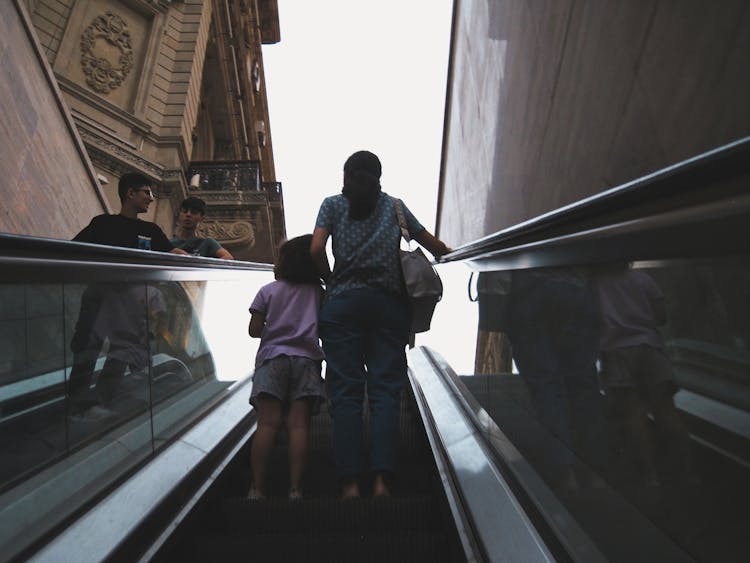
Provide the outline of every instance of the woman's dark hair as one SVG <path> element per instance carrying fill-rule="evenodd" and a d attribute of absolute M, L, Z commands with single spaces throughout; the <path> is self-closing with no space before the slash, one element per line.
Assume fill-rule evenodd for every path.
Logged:
<path fill-rule="evenodd" d="M 321 277 L 316 267 L 311 254 L 310 249 L 312 238 L 312 234 L 307 234 L 296 237 L 282 243 L 279 249 L 278 257 L 274 269 L 275 278 L 296 283 L 302 283 L 321 284 Z"/>
<path fill-rule="evenodd" d="M 382 170 L 380 161 L 376 155 L 368 151 L 358 151 L 350 156 L 344 164 L 344 186 L 342 192 L 349 203 L 349 218 L 353 220 L 362 220 L 371 215 L 377 203 L 381 188 L 379 181 Z"/>

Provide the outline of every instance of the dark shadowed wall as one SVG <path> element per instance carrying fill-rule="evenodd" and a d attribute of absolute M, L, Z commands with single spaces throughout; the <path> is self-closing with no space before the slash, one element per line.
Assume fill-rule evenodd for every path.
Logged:
<path fill-rule="evenodd" d="M 457 0 L 451 51 L 451 69 L 443 153 L 438 229 L 441 238 L 455 247 L 638 178 L 750 134 L 750 4 L 744 0 L 700 1 L 635 0 L 556 0 L 533 2 L 522 0 Z"/>

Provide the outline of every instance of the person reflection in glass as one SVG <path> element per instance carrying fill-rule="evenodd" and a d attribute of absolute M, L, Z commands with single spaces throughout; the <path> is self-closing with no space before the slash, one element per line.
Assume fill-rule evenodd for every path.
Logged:
<path fill-rule="evenodd" d="M 74 356 L 68 387 L 71 414 L 98 418 L 115 414 L 100 406 L 101 401 L 111 403 L 115 385 L 129 365 L 133 369 L 142 369 L 148 362 L 148 338 L 146 330 L 146 299 L 158 311 L 164 309 L 160 292 L 154 288 L 144 289 L 143 285 L 109 284 L 93 283 L 85 289 L 81 298 L 81 308 L 71 346 Z M 139 219 L 138 215 L 146 213 L 155 198 L 150 179 L 138 173 L 125 173 L 119 179 L 118 190 L 121 206 L 120 213 L 98 215 L 74 237 L 73 241 L 128 248 L 188 255 L 185 251 L 174 247 L 157 224 Z M 109 352 L 97 382 L 98 393 L 91 392 L 91 385 L 97 359 L 105 343 L 109 342 Z"/>
<path fill-rule="evenodd" d="M 626 262 L 603 268 L 592 277 L 592 286 L 599 302 L 602 329 L 600 341 L 601 377 L 607 398 L 612 478 L 621 483 L 641 485 L 656 485 L 661 480 L 672 483 L 696 480 L 690 453 L 689 439 L 682 420 L 672 398 L 676 390 L 671 363 L 664 350 L 662 338 L 657 327 L 666 323 L 666 306 L 664 296 L 654 280 L 644 271 L 631 269 Z M 649 420 L 649 414 L 653 419 L 653 425 Z"/>
<path fill-rule="evenodd" d="M 118 411 L 131 410 L 126 406 L 118 409 L 117 404 L 129 399 L 143 403 L 148 397 L 139 397 L 133 384 L 138 376 L 144 377 L 149 361 L 149 344 L 152 334 L 159 330 L 166 313 L 166 306 L 161 292 L 154 287 L 141 284 L 91 284 L 82 295 L 81 311 L 71 345 L 74 356 L 69 382 L 72 415 L 92 420 L 114 417 L 118 415 Z M 96 364 L 106 344 L 106 357 L 100 371 L 96 373 Z M 124 377 L 128 368 L 133 379 L 128 387 Z M 127 398 L 129 388 L 136 392 Z M 95 388 L 90 387 L 95 374 Z"/>
<path fill-rule="evenodd" d="M 598 347 L 598 320 L 594 301 L 584 273 L 574 268 L 547 268 L 536 270 L 513 271 L 511 292 L 508 307 L 509 322 L 507 331 L 511 341 L 514 361 L 527 387 L 539 421 L 565 444 L 591 464 L 598 467 L 603 466 L 606 454 L 602 407 L 596 374 L 596 359 Z M 554 475 L 553 486 L 570 487 L 594 484 L 583 482 L 584 476 L 594 478 L 590 472 L 575 472 L 575 455 L 570 451 L 545 449 L 546 460 L 555 467 L 547 467 L 549 475 Z"/>

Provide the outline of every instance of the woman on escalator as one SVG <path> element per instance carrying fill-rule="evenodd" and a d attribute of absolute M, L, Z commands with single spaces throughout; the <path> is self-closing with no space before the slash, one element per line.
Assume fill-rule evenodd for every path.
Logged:
<path fill-rule="evenodd" d="M 400 233 L 394 200 L 380 189 L 381 163 L 376 155 L 367 151 L 359 151 L 350 156 L 345 164 L 343 193 L 326 198 L 320 207 L 312 240 L 311 253 L 326 284 L 326 297 L 321 311 L 319 329 L 327 364 L 326 385 L 332 411 L 337 472 L 341 480 L 343 498 L 358 497 L 365 464 L 363 437 L 363 403 L 366 395 L 369 403 L 371 448 L 369 468 L 373 476 L 373 496 L 390 495 L 388 482 L 396 468 L 399 433 L 400 395 L 406 379 L 406 355 L 410 318 L 399 262 Z M 403 209 L 410 235 L 436 257 L 449 252 L 445 244 L 427 231 L 403 204 Z M 332 240 L 334 267 L 331 273 L 326 253 L 326 246 L 329 236 Z"/>

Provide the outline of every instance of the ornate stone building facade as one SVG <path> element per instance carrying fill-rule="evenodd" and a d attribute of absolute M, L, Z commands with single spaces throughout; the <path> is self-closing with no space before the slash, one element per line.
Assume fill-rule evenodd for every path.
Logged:
<path fill-rule="evenodd" d="M 126 171 L 138 171 L 153 179 L 157 198 L 147 218 L 156 222 L 171 235 L 181 200 L 191 194 L 204 198 L 209 206 L 203 230 L 221 241 L 238 259 L 272 262 L 278 242 L 285 236 L 282 190 L 275 176 L 261 46 L 280 41 L 277 0 L 26 0 L 25 4 L 39 42 L 52 69 L 110 208 L 118 210 L 117 178 Z M 228 171 L 244 170 L 251 181 L 240 184 L 226 181 Z"/>

